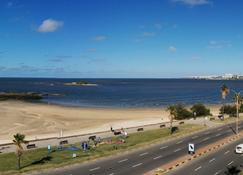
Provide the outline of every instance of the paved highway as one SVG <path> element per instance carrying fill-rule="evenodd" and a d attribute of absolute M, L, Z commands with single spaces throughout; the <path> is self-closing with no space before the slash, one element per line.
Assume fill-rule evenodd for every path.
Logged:
<path fill-rule="evenodd" d="M 243 154 L 235 154 L 234 150 L 235 150 L 236 145 L 243 143 L 243 138 L 226 146 L 210 154 L 206 154 L 206 155 L 189 163 L 181 168 L 175 169 L 176 170 L 167 174 L 170 175 L 219 175 L 223 174 L 225 175 L 228 170 L 228 168 L 236 167 L 236 169 L 240 169 L 239 170 L 243 168 Z"/>
<path fill-rule="evenodd" d="M 188 143 L 194 143 L 196 148 L 198 149 L 212 143 L 234 134 L 231 129 L 230 125 L 225 125 L 217 128 L 213 128 L 193 135 L 152 146 L 149 148 L 141 149 L 137 151 L 126 154 L 115 156 L 111 158 L 92 162 L 78 165 L 69 169 L 61 169 L 53 171 L 46 173 L 40 173 L 47 175 L 71 175 L 115 175 L 140 175 L 144 173 L 160 166 L 176 159 L 187 154 Z M 240 126 L 241 131 L 243 127 L 243 124 L 241 121 Z"/>

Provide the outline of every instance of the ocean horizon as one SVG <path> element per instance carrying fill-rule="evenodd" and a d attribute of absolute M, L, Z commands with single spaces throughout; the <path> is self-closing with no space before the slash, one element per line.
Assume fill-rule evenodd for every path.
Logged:
<path fill-rule="evenodd" d="M 196 103 L 215 104 L 221 104 L 221 99 L 220 88 L 223 84 L 227 84 L 228 87 L 237 91 L 243 89 L 243 80 L 201 80 L 181 78 L 104 78 L 0 78 L 0 92 L 15 92 L 19 93 L 28 92 L 32 92 L 52 94 L 60 94 L 57 96 L 47 96 L 42 99 L 41 102 L 67 106 L 86 107 L 117 108 L 158 108 L 167 106 L 171 104 L 178 104 L 191 105 Z M 67 86 L 65 83 L 75 82 L 83 80 L 92 83 L 97 84 L 97 86 Z M 233 93 L 230 93 L 226 100 L 228 102 L 232 102 Z"/>

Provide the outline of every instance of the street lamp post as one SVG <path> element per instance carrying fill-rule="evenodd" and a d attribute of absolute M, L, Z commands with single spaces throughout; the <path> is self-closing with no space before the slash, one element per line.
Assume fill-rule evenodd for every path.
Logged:
<path fill-rule="evenodd" d="M 240 101 L 239 103 L 240 98 L 239 100 L 240 96 L 240 93 L 236 93 L 236 134 L 238 134 L 238 130 L 239 118 L 239 107 Z"/>
<path fill-rule="evenodd" d="M 235 94 L 235 98 L 236 112 L 236 134 L 240 133 L 239 132 L 239 128 L 238 130 L 239 126 L 238 128 L 239 122 L 239 110 L 241 99 L 240 93 L 242 92 L 237 92 L 233 90 L 232 90 Z"/>

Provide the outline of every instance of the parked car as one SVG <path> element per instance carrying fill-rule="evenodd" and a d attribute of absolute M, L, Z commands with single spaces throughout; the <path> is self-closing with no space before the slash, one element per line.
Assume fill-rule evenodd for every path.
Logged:
<path fill-rule="evenodd" d="M 235 152 L 238 154 L 242 154 L 243 152 L 243 144 L 240 144 L 236 146 Z"/>

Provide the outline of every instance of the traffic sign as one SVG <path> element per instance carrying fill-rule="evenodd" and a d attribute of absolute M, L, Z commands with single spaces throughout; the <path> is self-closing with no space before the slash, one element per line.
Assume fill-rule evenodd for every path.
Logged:
<path fill-rule="evenodd" d="M 195 145 L 193 143 L 189 143 L 188 146 L 188 153 L 190 154 L 194 154 L 195 152 Z"/>

